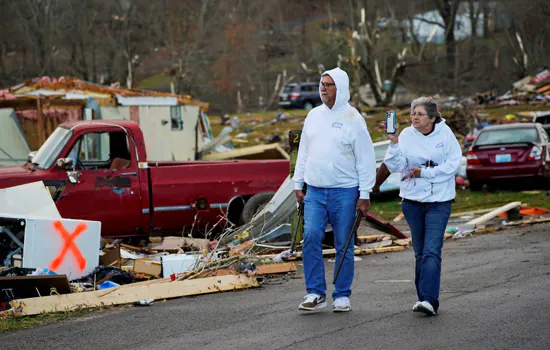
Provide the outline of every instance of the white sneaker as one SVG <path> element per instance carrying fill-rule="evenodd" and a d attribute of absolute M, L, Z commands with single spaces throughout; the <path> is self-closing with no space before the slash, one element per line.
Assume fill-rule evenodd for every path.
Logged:
<path fill-rule="evenodd" d="M 309 294 L 304 297 L 305 300 L 299 305 L 299 309 L 301 310 L 308 311 L 313 311 L 325 308 L 327 306 L 326 299 L 316 294 Z"/>
<path fill-rule="evenodd" d="M 422 303 L 419 301 L 417 301 L 414 305 L 412 309 L 412 311 L 416 312 L 420 311 L 418 309 L 418 306 Z"/>
<path fill-rule="evenodd" d="M 333 305 L 333 311 L 336 312 L 346 312 L 351 311 L 351 306 L 350 301 L 348 297 L 339 297 L 334 300 Z"/>
<path fill-rule="evenodd" d="M 422 301 L 418 306 L 416 311 L 421 312 L 429 316 L 433 316 L 437 314 L 433 307 L 430 303 L 426 301 Z"/>

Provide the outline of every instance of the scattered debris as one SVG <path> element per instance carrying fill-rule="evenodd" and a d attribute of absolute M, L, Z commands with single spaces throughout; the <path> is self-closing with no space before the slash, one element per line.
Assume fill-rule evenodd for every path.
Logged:
<path fill-rule="evenodd" d="M 488 213 L 478 218 L 472 220 L 467 223 L 467 225 L 474 225 L 474 227 L 478 225 L 482 224 L 496 217 L 502 213 L 506 212 L 521 205 L 521 202 L 512 202 L 510 203 L 505 205 L 499 208 L 495 209 Z"/>

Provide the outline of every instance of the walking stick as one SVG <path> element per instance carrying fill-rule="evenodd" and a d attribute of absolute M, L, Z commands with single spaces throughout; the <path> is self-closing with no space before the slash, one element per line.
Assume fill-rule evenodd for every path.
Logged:
<path fill-rule="evenodd" d="M 298 230 L 300 229 L 301 223 L 303 219 L 304 211 L 304 201 L 302 200 L 299 205 L 298 212 L 298 218 L 297 222 L 292 239 L 292 243 L 291 245 L 290 252 L 293 253 L 296 251 L 297 237 Z"/>
<path fill-rule="evenodd" d="M 355 215 L 355 219 L 354 224 L 348 237 L 343 254 L 340 261 L 339 262 L 335 275 L 334 274 L 333 285 L 336 282 L 338 277 L 344 261 L 350 244 L 353 237 L 358 228 L 360 221 L 362 217 L 362 213 L 360 209 L 357 209 Z"/>

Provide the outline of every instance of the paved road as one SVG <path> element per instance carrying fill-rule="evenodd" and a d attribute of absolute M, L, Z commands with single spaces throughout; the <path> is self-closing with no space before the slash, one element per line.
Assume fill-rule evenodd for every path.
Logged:
<path fill-rule="evenodd" d="M 329 310 L 313 314 L 301 314 L 296 308 L 303 294 L 303 279 L 295 279 L 285 283 L 246 291 L 208 295 L 161 302 L 147 308 L 119 308 L 98 312 L 85 317 L 71 319 L 58 323 L 0 335 L 1 349 L 47 349 L 51 348 L 92 349 L 301 349 L 550 349 L 550 223 L 498 233 L 445 242 L 440 315 L 436 317 L 427 317 L 410 311 L 415 299 L 413 276 L 413 249 L 397 253 L 366 256 L 357 265 L 352 303 L 354 311 L 337 315 Z M 334 264 L 326 262 L 330 270 Z"/>

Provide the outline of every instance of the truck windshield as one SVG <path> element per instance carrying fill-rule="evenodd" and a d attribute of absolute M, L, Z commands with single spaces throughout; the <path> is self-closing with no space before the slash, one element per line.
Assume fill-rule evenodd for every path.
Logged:
<path fill-rule="evenodd" d="M 62 127 L 58 127 L 48 138 L 44 144 L 40 148 L 32 159 L 32 163 L 37 165 L 40 169 L 47 169 L 51 167 L 57 158 L 61 150 L 71 135 L 72 131 L 66 128 Z"/>

